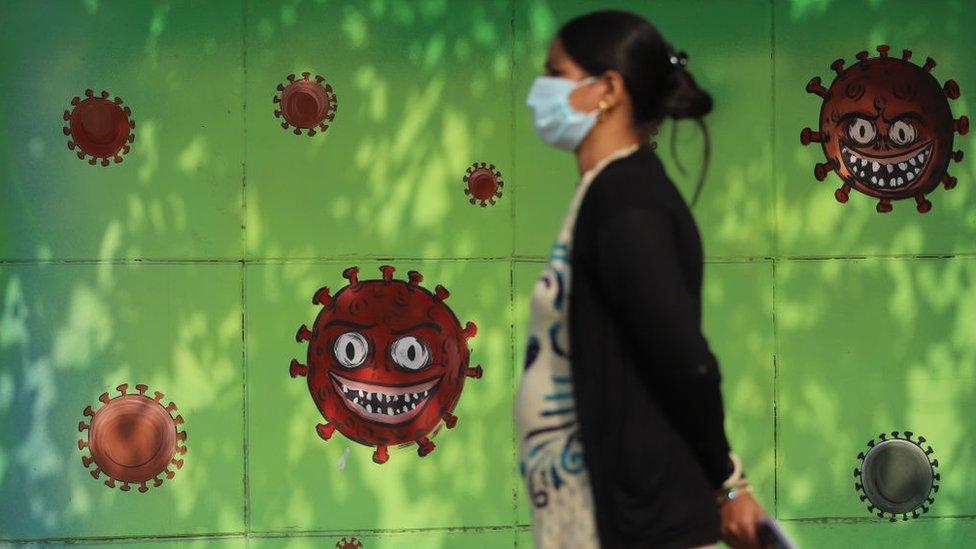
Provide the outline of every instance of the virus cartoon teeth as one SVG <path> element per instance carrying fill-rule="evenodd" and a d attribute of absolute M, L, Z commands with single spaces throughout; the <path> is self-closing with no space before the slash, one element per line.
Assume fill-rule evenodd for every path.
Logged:
<path fill-rule="evenodd" d="M 385 265 L 380 267 L 382 279 L 359 281 L 359 267 L 350 267 L 342 273 L 349 283 L 332 296 L 327 287 L 319 288 L 311 302 L 323 306 L 310 330 L 303 324 L 296 333 L 296 342 L 308 341 L 307 366 L 292 359 L 289 371 L 292 377 L 305 376 L 313 400 L 327 422 L 316 427 L 319 436 L 327 441 L 337 430 L 351 440 L 374 448 L 373 461 L 384 464 L 388 459 L 388 446 L 417 444 L 420 457 L 430 454 L 436 448 L 430 437 L 443 423 L 449 429 L 455 427 L 458 418 L 452 414 L 459 400 L 466 377 L 481 378 L 481 366 L 470 367 L 467 340 L 475 336 L 478 328 L 470 321 L 462 328 L 455 314 L 445 303 L 450 293 L 439 284 L 432 293 L 419 285 L 423 278 L 419 272 L 409 271 L 407 281 L 393 279 L 394 267 Z"/>
<path fill-rule="evenodd" d="M 496 204 L 496 198 L 502 198 L 501 189 L 504 185 L 501 174 L 493 164 L 487 164 L 483 162 L 476 162 L 466 169 L 466 174 L 461 178 L 465 185 L 464 192 L 469 198 L 470 205 L 478 204 L 482 207 Z"/>
<path fill-rule="evenodd" d="M 931 203 L 925 196 L 942 183 L 947 190 L 955 187 L 957 180 L 947 173 L 949 160 L 962 161 L 963 151 L 952 151 L 954 134 L 966 135 L 970 122 L 966 116 L 954 119 L 947 99 L 957 99 L 960 94 L 958 85 L 951 79 L 941 86 L 930 72 L 937 64 L 929 57 L 922 67 L 910 62 L 912 51 L 905 49 L 900 58 L 888 57 L 889 45 L 878 45 L 879 57 L 869 58 L 866 50 L 856 54 L 858 62 L 845 69 L 843 59 L 838 59 L 830 66 L 837 74 L 829 88 L 824 87 L 820 77 L 814 77 L 807 85 L 806 90 L 823 98 L 818 132 L 804 127 L 800 136 L 802 144 L 821 143 L 827 161 L 815 165 L 814 176 L 822 182 L 832 170 L 841 178 L 843 185 L 835 191 L 835 198 L 842 203 L 847 203 L 851 189 L 878 199 L 876 210 L 881 213 L 891 212 L 893 200 L 915 198 L 917 211 L 923 214 L 931 209 Z"/>
<path fill-rule="evenodd" d="M 315 128 L 324 133 L 334 120 L 337 109 L 337 98 L 331 85 L 327 83 L 323 86 L 324 78 L 317 75 L 314 81 L 310 80 L 311 73 L 304 72 L 299 80 L 293 73 L 287 76 L 289 84 L 278 84 L 277 89 L 281 94 L 273 96 L 273 102 L 281 106 L 273 112 L 276 118 L 282 118 L 281 127 L 287 129 L 291 126 L 295 135 L 301 135 L 304 129 L 308 136 L 313 136 L 317 133 Z"/>
<path fill-rule="evenodd" d="M 123 104 L 123 100 L 119 97 L 109 100 L 109 93 L 103 90 L 97 98 L 91 88 L 85 91 L 86 98 L 74 97 L 71 102 L 73 109 L 64 111 L 63 120 L 69 124 L 63 128 L 63 133 L 71 138 L 67 144 L 68 150 L 75 150 L 79 160 L 89 156 L 88 163 L 93 166 L 100 161 L 102 166 L 108 166 L 110 157 L 117 163 L 121 163 L 123 159 L 122 155 L 130 151 L 129 144 L 133 143 L 135 138 L 133 131 L 136 123 L 131 118 L 131 109 Z"/>
<path fill-rule="evenodd" d="M 913 440 L 914 433 L 910 431 L 900 433 L 896 431 L 889 434 L 880 433 L 877 440 L 868 441 L 868 451 L 859 453 L 860 467 L 854 469 L 855 487 L 862 502 L 869 501 L 868 510 L 881 518 L 888 516 L 890 522 L 895 522 L 900 514 L 903 521 L 920 517 L 919 509 L 926 514 L 934 501 L 931 494 L 940 488 L 935 482 L 942 478 L 935 471 L 939 464 L 937 459 L 930 459 L 934 449 L 927 445 L 925 437 L 919 436 Z"/>
<path fill-rule="evenodd" d="M 88 431 L 87 439 L 78 439 L 79 450 L 88 450 L 90 455 L 82 455 L 82 462 L 87 469 L 94 463 L 95 468 L 89 472 L 97 480 L 102 472 L 108 477 L 103 483 L 113 489 L 119 481 L 121 491 L 130 491 L 130 483 L 139 484 L 138 492 L 148 491 L 147 481 L 152 480 L 155 487 L 161 486 L 163 482 L 159 475 L 164 474 L 169 479 L 173 479 L 176 473 L 168 467 L 182 468 L 183 460 L 174 456 L 186 454 L 186 432 L 177 430 L 184 422 L 182 415 L 172 416 L 178 409 L 172 401 L 163 407 L 163 393 L 155 392 L 153 398 L 146 396 L 147 386 L 142 384 L 135 385 L 139 394 L 128 393 L 128 384 L 120 384 L 117 389 L 121 395 L 112 399 L 107 392 L 98 397 L 102 405 L 95 411 L 89 405 L 82 412 L 91 422 L 80 421 L 78 427 L 79 432 Z"/>

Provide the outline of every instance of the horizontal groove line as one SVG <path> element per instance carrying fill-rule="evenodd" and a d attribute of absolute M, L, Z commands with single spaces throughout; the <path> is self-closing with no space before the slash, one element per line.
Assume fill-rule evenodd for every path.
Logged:
<path fill-rule="evenodd" d="M 50 543 L 54 542 L 91 543 L 118 541 L 184 541 L 226 539 L 267 539 L 303 537 L 308 538 L 359 535 L 404 535 L 428 533 L 457 533 L 514 531 L 529 525 L 499 525 L 495 526 L 472 526 L 417 528 L 383 529 L 312 530 L 275 532 L 276 531 L 261 531 L 202 534 L 144 536 L 101 536 L 79 537 L 21 538 L 8 539 L 0 538 L 0 543 Z"/>
<path fill-rule="evenodd" d="M 450 257 L 435 257 L 349 256 L 239 259 L 143 259 L 139 258 L 97 259 L 8 260 L 0 260 L 0 266 L 45 265 L 129 265 L 134 264 L 157 265 L 251 265 L 298 263 L 330 263 L 356 261 L 368 262 L 387 261 L 412 262 L 472 262 L 511 261 L 523 263 L 535 263 L 544 262 L 549 259 L 544 256 L 516 256 Z M 704 258 L 704 263 L 742 263 L 803 262 L 874 260 L 920 260 L 939 259 L 943 260 L 958 259 L 963 260 L 976 259 L 976 253 L 959 253 L 957 254 L 912 254 L 866 255 L 810 256 L 737 256 Z"/>
<path fill-rule="evenodd" d="M 69 542 L 77 544 L 119 541 L 177 541 L 251 539 L 310 538 L 358 535 L 381 536 L 388 535 L 392 536 L 428 533 L 461 533 L 484 532 L 526 532 L 531 530 L 531 524 L 517 524 L 500 526 L 478 526 L 384 529 L 315 530 L 288 532 L 270 532 L 253 531 L 249 533 L 224 533 L 150 536 L 113 536 L 29 538 L 0 538 L 0 542 L 9 543 L 38 543 Z M 794 524 L 874 524 L 886 522 L 874 517 L 822 517 L 820 518 L 777 518 L 778 522 Z M 976 520 L 976 515 L 947 515 L 945 516 L 924 516 L 912 520 L 937 521 L 965 521 Z"/>

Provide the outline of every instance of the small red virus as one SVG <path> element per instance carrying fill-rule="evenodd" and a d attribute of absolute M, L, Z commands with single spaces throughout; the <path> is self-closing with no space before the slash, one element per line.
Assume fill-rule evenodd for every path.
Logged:
<path fill-rule="evenodd" d="M 931 202 L 925 197 L 942 182 L 947 190 L 956 186 L 956 178 L 946 173 L 950 159 L 959 162 L 963 157 L 963 151 L 952 151 L 954 132 L 964 136 L 968 131 L 969 122 L 966 115 L 954 120 L 947 99 L 957 99 L 960 94 L 958 84 L 950 79 L 942 87 L 930 73 L 937 63 L 929 57 L 922 67 L 910 62 L 912 51 L 904 49 L 901 58 L 888 57 L 889 45 L 878 45 L 879 57 L 869 58 L 866 50 L 857 54 L 858 63 L 845 70 L 843 59 L 837 59 L 830 67 L 838 74 L 828 89 L 823 86 L 820 77 L 814 77 L 807 85 L 806 90 L 823 98 L 818 132 L 805 127 L 801 133 L 801 144 L 821 143 L 827 162 L 815 164 L 814 175 L 819 180 L 824 180 L 830 171 L 835 171 L 843 181 L 843 186 L 835 191 L 835 199 L 846 204 L 851 188 L 879 200 L 876 209 L 882 213 L 891 212 L 891 200 L 914 198 L 918 212 L 925 213 L 931 209 Z"/>
<path fill-rule="evenodd" d="M 436 447 L 429 437 L 443 423 L 448 428 L 454 428 L 458 419 L 452 413 L 460 397 L 466 377 L 481 378 L 481 366 L 470 368 L 467 341 L 478 332 L 475 324 L 468 321 L 463 329 L 453 311 L 444 302 L 450 294 L 443 286 L 437 285 L 433 294 L 419 285 L 423 278 L 419 272 L 408 271 L 408 281 L 393 280 L 394 267 L 386 265 L 380 267 L 383 279 L 359 281 L 357 267 L 349 267 L 342 274 L 350 283 L 331 297 L 327 287 L 319 288 L 311 302 L 323 306 L 310 331 L 303 323 L 296 335 L 296 342 L 309 341 L 306 366 L 292 359 L 289 375 L 306 377 L 311 396 L 327 422 L 315 427 L 320 437 L 327 441 L 337 429 L 346 437 L 361 444 L 375 447 L 373 462 L 384 463 L 388 460 L 388 446 L 417 444 L 420 457 L 429 455 Z"/>
<path fill-rule="evenodd" d="M 128 106 L 124 106 L 121 98 L 108 99 L 109 95 L 108 91 L 102 91 L 100 97 L 95 97 L 92 89 L 85 90 L 86 99 L 75 96 L 70 103 L 74 108 L 70 111 L 64 111 L 63 118 L 69 125 L 63 128 L 63 133 L 71 138 L 66 145 L 71 150 L 78 149 L 77 155 L 80 160 L 90 155 L 89 164 L 94 165 L 100 160 L 102 166 L 108 166 L 110 156 L 116 164 L 122 162 L 122 154 L 127 154 L 130 149 L 129 144 L 134 142 L 135 137 L 132 131 L 135 127 L 135 122 L 131 118 L 131 111 Z"/>
<path fill-rule="evenodd" d="M 360 549 L 364 546 L 357 538 L 353 537 L 348 540 L 344 536 L 340 541 L 336 543 L 335 547 L 338 549 Z"/>
<path fill-rule="evenodd" d="M 330 123 L 334 121 L 337 108 L 337 99 L 331 85 L 322 83 L 325 79 L 321 76 L 316 76 L 314 81 L 310 81 L 310 72 L 302 72 L 302 79 L 297 79 L 294 74 L 287 75 L 289 85 L 279 84 L 276 89 L 282 94 L 273 96 L 273 102 L 281 106 L 273 112 L 276 117 L 284 119 L 281 124 L 282 128 L 287 129 L 292 126 L 295 135 L 301 135 L 303 130 L 307 130 L 307 135 L 312 136 L 316 134 L 316 127 L 323 133 L 330 127 L 326 122 Z"/>
<path fill-rule="evenodd" d="M 483 207 L 495 204 L 495 199 L 503 196 L 500 190 L 504 185 L 500 171 L 496 171 L 494 164 L 476 163 L 469 167 L 462 179 L 465 184 L 464 194 L 470 196 L 469 203 L 474 204 L 479 203 Z"/>
<path fill-rule="evenodd" d="M 182 468 L 183 460 L 174 458 L 175 454 L 185 455 L 186 451 L 186 433 L 177 429 L 184 421 L 181 415 L 172 418 L 171 414 L 177 412 L 177 406 L 171 401 L 166 407 L 162 405 L 163 393 L 154 392 L 154 399 L 145 396 L 148 386 L 141 384 L 135 386 L 139 394 L 127 394 L 128 384 L 121 384 L 117 388 L 121 395 L 111 399 L 106 391 L 99 398 L 103 405 L 95 412 L 90 405 L 85 408 L 83 414 L 90 419 L 90 424 L 82 420 L 78 426 L 79 432 L 88 431 L 87 440 L 81 438 L 77 443 L 80 450 L 88 449 L 90 455 L 82 455 L 82 462 L 87 469 L 93 463 L 97 466 L 89 472 L 97 480 L 102 472 L 108 477 L 104 484 L 113 489 L 117 481 L 121 482 L 121 490 L 130 491 L 130 483 L 139 484 L 138 492 L 148 491 L 147 481 L 152 480 L 155 487 L 161 486 L 163 482 L 159 475 L 165 473 L 167 479 L 174 479 L 175 473 L 168 467 Z"/>

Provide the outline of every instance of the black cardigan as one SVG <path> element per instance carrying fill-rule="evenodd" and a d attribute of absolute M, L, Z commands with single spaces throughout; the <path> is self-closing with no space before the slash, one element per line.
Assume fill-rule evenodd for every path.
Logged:
<path fill-rule="evenodd" d="M 602 547 L 690 547 L 717 542 L 719 535 L 719 514 L 712 494 L 733 471 L 726 437 L 718 365 L 701 330 L 700 298 L 703 264 L 700 236 L 690 211 L 653 151 L 643 147 L 629 156 L 612 162 L 593 180 L 580 207 L 574 231 L 569 319 L 572 376 L 586 461 L 590 474 L 599 533 Z"/>

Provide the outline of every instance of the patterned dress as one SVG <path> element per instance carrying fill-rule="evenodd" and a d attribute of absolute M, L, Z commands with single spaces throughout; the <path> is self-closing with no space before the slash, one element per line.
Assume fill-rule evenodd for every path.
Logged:
<path fill-rule="evenodd" d="M 568 323 L 568 304 L 570 287 L 572 238 L 578 209 L 589 186 L 601 170 L 612 161 L 629 155 L 638 149 L 636 145 L 614 152 L 584 174 L 580 181 L 546 265 L 534 286 L 531 303 L 530 330 L 525 356 L 524 370 L 516 400 L 516 417 L 520 450 L 520 468 L 531 505 L 535 545 L 538 549 L 599 547 L 588 475 L 583 458 L 583 446 L 577 421 L 569 358 Z"/>

